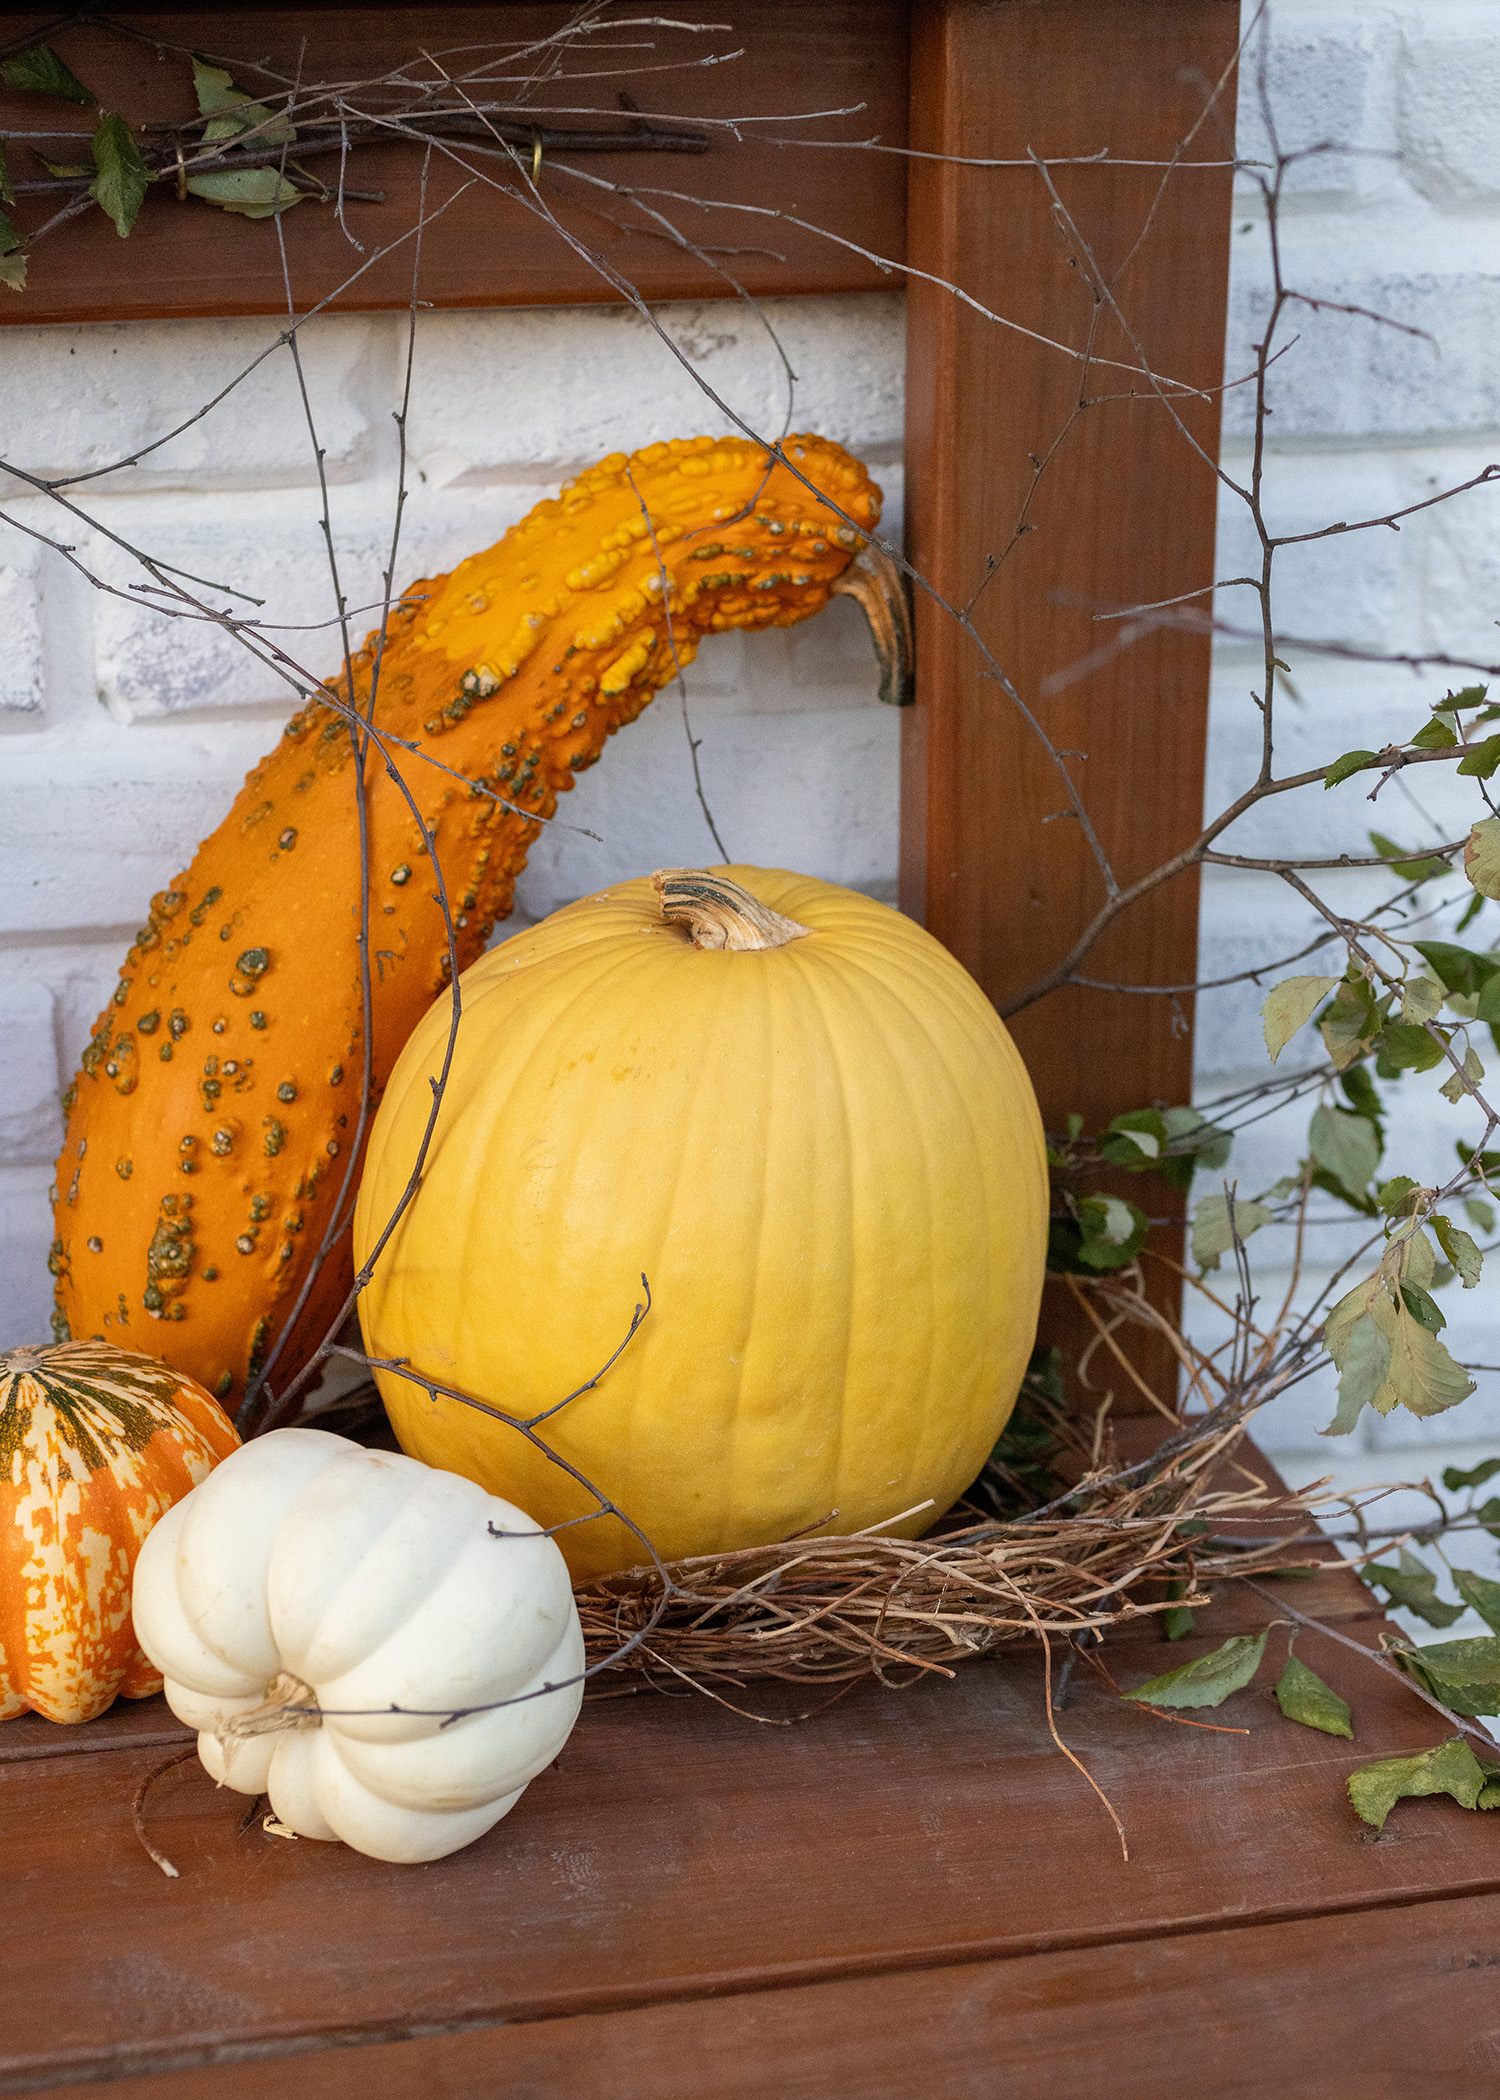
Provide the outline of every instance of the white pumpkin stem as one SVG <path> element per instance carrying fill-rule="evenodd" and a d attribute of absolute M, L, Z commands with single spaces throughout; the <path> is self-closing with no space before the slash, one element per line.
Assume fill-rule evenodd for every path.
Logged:
<path fill-rule="evenodd" d="M 290 1672 L 282 1671 L 266 1686 L 266 1700 L 261 1706 L 228 1718 L 214 1733 L 224 1748 L 243 1739 L 272 1733 L 320 1726 L 322 1718 L 313 1689 Z"/>
<path fill-rule="evenodd" d="M 664 919 L 687 926 L 693 945 L 702 949 L 753 951 L 773 949 L 810 934 L 813 930 L 769 908 L 736 883 L 706 871 L 682 868 L 657 869 L 650 878 L 660 899 Z"/>

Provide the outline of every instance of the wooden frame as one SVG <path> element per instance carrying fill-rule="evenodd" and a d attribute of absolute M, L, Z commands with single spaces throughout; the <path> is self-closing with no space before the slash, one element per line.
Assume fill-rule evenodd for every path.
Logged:
<path fill-rule="evenodd" d="M 807 151 L 719 134 L 701 158 L 591 155 L 589 172 L 784 210 L 855 245 L 840 247 L 782 219 L 704 217 L 704 240 L 777 247 L 732 257 L 734 276 L 753 294 L 871 291 L 901 281 L 857 250 L 912 264 L 908 384 L 909 554 L 951 606 L 975 605 L 972 636 L 919 592 L 917 701 L 903 727 L 901 901 L 961 958 L 1003 1009 L 1056 959 L 1098 910 L 1105 884 L 1078 822 L 1049 752 L 992 674 L 997 667 L 1071 760 L 1105 852 L 1122 881 L 1151 867 L 1200 826 L 1208 673 L 1206 640 L 1160 630 L 1049 695 L 1047 681 L 1099 651 L 1101 611 L 1199 591 L 1211 582 L 1230 199 L 1232 103 L 1204 129 L 1189 167 L 1162 172 L 1234 56 L 1238 0 L 739 0 L 731 11 L 743 63 L 662 76 L 656 110 L 670 118 L 863 106 L 841 135 L 905 143 L 910 36 L 910 144 L 928 158 Z M 483 42 L 557 26 L 570 8 L 530 1 L 493 8 L 225 9 L 202 15 L 127 11 L 128 37 L 85 26 L 66 31 L 65 54 L 99 92 L 132 111 L 179 119 L 193 111 L 186 61 L 164 64 L 155 45 L 205 44 L 229 64 L 304 44 L 303 78 L 371 78 L 409 53 Z M 128 245 L 94 212 L 39 249 L 31 289 L 0 297 L 0 319 L 20 323 L 284 311 L 285 295 L 275 225 L 226 222 L 206 204 L 151 198 Z M 1092 1128 L 1126 1106 L 1186 1101 L 1191 1089 L 1191 994 L 1160 999 L 1067 988 L 1012 1021 L 1052 1128 L 1076 1110 Z M 422 296 L 438 306 L 615 301 L 622 294 L 523 206 L 477 186 L 424 233 Z M 389 203 L 350 206 L 350 229 L 374 259 L 364 269 L 329 210 L 299 212 L 290 251 L 294 303 L 355 310 L 405 305 L 412 276 L 407 247 L 379 257 L 382 234 L 415 222 L 420 158 L 411 146 L 372 146 L 360 160 L 360 182 L 384 187 Z M 1188 986 L 1196 974 L 1197 879 L 1192 872 L 1133 909 L 1089 956 L 1083 974 L 1107 981 Z M 657 236 L 621 233 L 560 179 L 547 191 L 568 226 L 651 299 L 734 296 L 716 267 Z M 1083 365 L 1056 342 L 1134 364 L 1138 353 L 1088 281 L 1098 266 L 1155 369 L 1203 390 L 1170 405 L 1105 362 Z M 1123 165 L 1037 169 L 1025 161 L 1100 153 Z M 952 297 L 952 284 L 1023 327 L 1001 327 Z M 958 167 L 954 154 L 1019 161 L 1006 168 Z M 439 201 L 458 179 L 446 162 L 433 190 Z M 7 20 L 9 42 L 43 16 Z"/>

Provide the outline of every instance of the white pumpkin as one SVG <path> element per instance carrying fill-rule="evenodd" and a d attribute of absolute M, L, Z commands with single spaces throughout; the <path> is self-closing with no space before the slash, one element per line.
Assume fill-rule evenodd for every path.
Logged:
<path fill-rule="evenodd" d="M 463 1478 L 311 1428 L 272 1432 L 237 1451 L 168 1512 L 147 1537 L 135 1569 L 133 1607 L 137 1639 L 163 1677 L 171 1710 L 198 1731 L 200 1759 L 213 1778 L 246 1794 L 266 1793 L 279 1821 L 302 1837 L 338 1840 L 383 1861 L 436 1860 L 481 1836 L 514 1806 L 526 1784 L 559 1754 L 582 1701 L 583 1638 L 562 1553 L 522 1512 Z M 449 1712 L 483 1707 L 448 1726 Z"/>

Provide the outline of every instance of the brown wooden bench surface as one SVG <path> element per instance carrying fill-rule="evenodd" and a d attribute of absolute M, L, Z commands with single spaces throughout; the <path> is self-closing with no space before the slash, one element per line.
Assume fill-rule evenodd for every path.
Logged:
<path fill-rule="evenodd" d="M 1356 1709 L 1353 1745 L 1288 1723 L 1260 1687 L 1199 1718 L 1247 1733 L 1175 1724 L 1121 1701 L 1087 1668 L 1074 1669 L 1058 1722 L 1127 1825 L 1129 1865 L 1099 1802 L 1047 1735 L 1038 1658 L 1015 1652 L 900 1693 L 863 1687 L 802 1726 L 759 1725 L 700 1698 L 643 1696 L 591 1702 L 562 1758 L 503 1823 L 471 1849 L 427 1867 L 387 1867 L 338 1847 L 270 1836 L 191 1762 L 161 1779 L 151 1798 L 151 1833 L 181 1873 L 168 1881 L 135 1843 L 129 1810 L 138 1783 L 183 1735 L 159 1700 L 121 1706 L 82 1730 L 24 1717 L 0 1730 L 0 1856 L 4 1895 L 0 2091 L 120 2089 L 122 2100 L 308 2094 L 829 2095 L 1084 2094 L 1106 2077 L 1111 2094 L 1354 2091 L 1490 2091 L 1500 2079 L 1500 1820 L 1442 1800 L 1402 1802 L 1379 1840 L 1348 1808 L 1343 1782 L 1354 1763 L 1430 1746 L 1445 1728 L 1398 1683 L 1319 1633 L 1305 1632 L 1298 1650 Z M 1109 1643 L 1107 1667 L 1124 1687 L 1276 1614 L 1255 1592 L 1229 1584 L 1189 1640 L 1169 1647 L 1151 1626 Z M 1283 1593 L 1372 1646 L 1382 1623 L 1368 1589 L 1334 1568 Z M 751 1686 L 744 1703 L 786 1713 L 800 1703 Z M 1280 1672 L 1279 1632 L 1262 1677 Z"/>

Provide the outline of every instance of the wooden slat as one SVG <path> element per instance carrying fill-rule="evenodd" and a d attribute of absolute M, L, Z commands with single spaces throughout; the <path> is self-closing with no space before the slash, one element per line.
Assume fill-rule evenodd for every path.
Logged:
<path fill-rule="evenodd" d="M 130 1834 L 129 1800 L 159 1749 L 0 1766 L 0 1827 L 6 2016 L 0 2024 L 0 2085 L 91 2077 L 339 2039 L 387 2040 L 445 2024 L 537 2019 L 1154 1938 L 1171 1933 L 1500 1889 L 1500 1821 L 1443 1803 L 1401 1805 L 1388 1844 L 1372 1845 L 1342 1796 L 1353 1763 L 1431 1744 L 1443 1728 L 1404 1688 L 1320 1635 L 1303 1634 L 1298 1651 L 1354 1704 L 1358 1739 L 1352 1746 L 1285 1722 L 1264 1690 L 1241 1695 L 1212 1717 L 1247 1736 L 1176 1725 L 1120 1702 L 1083 1668 L 1076 1670 L 1059 1723 L 1125 1820 L 1133 1855 L 1127 1867 L 1095 1797 L 1049 1742 L 1034 1659 L 964 1665 L 951 1683 L 855 1693 L 801 1728 L 760 1727 L 699 1699 L 630 1698 L 588 1708 L 562 1760 L 486 1840 L 429 1868 L 388 1868 L 340 1848 L 237 1832 L 243 1806 L 188 1765 L 159 1783 L 150 1829 L 182 1875 L 167 1882 Z M 1111 1647 L 1108 1667 L 1125 1688 L 1210 1644 L 1213 1634 L 1169 1648 L 1155 1635 Z"/>
<path fill-rule="evenodd" d="M 1095 612 L 1200 589 L 1213 579 L 1215 480 L 1144 384 L 986 320 L 939 288 L 914 279 L 909 296 L 907 443 L 910 558 L 953 606 L 971 603 L 994 555 L 1005 556 L 974 610 L 974 628 L 1057 747 L 1088 753 L 1069 761 L 1118 880 L 1127 885 L 1195 835 L 1202 807 L 1208 652 L 1204 641 L 1160 632 L 1050 697 L 1045 680 L 1090 656 L 1110 634 Z M 902 898 L 1002 1005 L 1056 964 L 1105 899 L 1105 885 L 1077 821 L 1053 765 L 967 634 L 919 592 L 917 706 L 904 718 Z M 918 0 L 913 10 L 912 144 L 930 153 L 1009 157 L 1087 155 L 1161 160 L 1174 152 L 1236 47 L 1237 0 Z M 1223 357 L 1231 171 L 1226 167 L 1177 171 L 1160 195 L 1160 168 L 1060 168 L 1056 188 L 1107 277 L 1157 372 L 1216 389 Z M 979 170 L 919 160 L 909 178 L 909 256 L 913 265 L 956 283 L 1010 321 L 1079 350 L 1087 343 L 1096 308 L 1076 244 L 1058 222 L 1041 175 L 1029 168 Z M 1077 1110 L 1092 1130 L 1127 1108 L 1189 1099 L 1192 1003 L 1065 989 L 1011 1022 L 1052 1129 Z M 1092 978 L 1173 986 L 1195 978 L 1197 882 L 1188 875 L 1135 908 L 1082 966 Z M 1215 393 L 1177 408 L 1210 459 L 1217 450 L 1218 398 Z M 1133 362 L 1136 353 L 1107 311 L 1093 339 L 1096 355 Z M 1232 132 L 1232 93 L 1223 125 L 1206 127 L 1188 158 L 1219 159 Z M 1024 514 L 1034 469 L 1064 431 L 1082 393 L 1095 402 L 1071 423 Z M 1048 1340 L 1082 1330 L 1063 1304 L 1043 1327 Z M 1151 1209 L 1176 1207 L 1153 1179 Z M 1150 1364 L 1159 1378 L 1171 1371 L 1164 1350 Z"/>
<path fill-rule="evenodd" d="M 722 34 L 692 38 L 646 28 L 572 61 L 571 74 L 664 64 L 743 49 L 745 57 L 723 65 L 560 83 L 537 94 L 537 106 L 597 105 L 609 118 L 627 84 L 641 108 L 670 117 L 784 115 L 859 107 L 856 117 L 760 127 L 777 137 L 904 140 L 906 26 L 904 0 L 799 0 L 793 34 L 778 0 L 740 0 L 728 11 L 689 10 L 688 19 L 733 25 Z M 104 103 L 136 121 L 185 119 L 197 111 L 184 46 L 193 45 L 233 68 L 249 58 L 277 65 L 304 80 L 366 81 L 419 56 L 552 33 L 576 12 L 570 0 L 550 4 L 420 8 L 213 9 L 210 16 L 125 11 L 132 38 L 88 23 L 59 29 L 55 46 Z M 192 197 L 179 204 L 164 189 L 149 196 L 127 241 L 95 210 L 53 232 L 34 251 L 27 291 L 4 294 L 0 324 L 284 312 L 286 304 L 275 223 L 231 217 Z M 778 208 L 888 257 L 903 255 L 905 170 L 898 155 L 805 150 L 759 141 L 752 130 L 740 141 L 720 132 L 707 155 L 588 154 L 577 165 L 608 180 Z M 530 209 L 480 185 L 431 225 L 423 239 L 421 297 L 439 307 L 609 302 L 621 296 Z M 417 222 L 422 150 L 411 145 L 363 146 L 350 163 L 350 185 L 386 191 L 386 202 L 348 204 L 349 242 L 330 208 L 301 204 L 283 218 L 295 305 L 310 307 Z M 787 222 L 695 208 L 653 199 L 702 248 L 732 249 L 723 266 L 757 295 L 893 289 L 901 282 L 866 259 Z M 654 300 L 734 296 L 721 270 L 673 245 L 628 206 L 545 167 L 541 188 L 569 229 Z M 412 292 L 411 243 L 365 270 L 333 303 L 342 311 L 405 307 Z M 0 131 L 91 129 L 92 114 L 49 99 L 0 91 Z M 429 210 L 469 178 L 439 155 L 433 163 Z M 59 19 L 57 10 L 4 17 L 0 44 Z M 12 178 L 39 179 L 46 172 L 13 146 Z M 28 228 L 42 223 L 41 200 L 23 197 L 14 216 Z M 637 233 L 623 236 L 601 212 L 636 218 Z M 43 149 L 87 159 L 86 139 Z M 331 179 L 337 160 L 308 163 Z M 504 163 L 474 161 L 509 180 Z M 264 85 L 241 65 L 241 85 Z"/>
<path fill-rule="evenodd" d="M 308 2100 L 364 2100 L 369 2093 L 435 2100 L 564 2093 L 582 2100 L 824 2100 L 839 2092 L 879 2100 L 991 2100 L 997 2092 L 1036 2093 L 1048 2100 L 1158 2100 L 1178 2095 L 1306 2100 L 1418 2100 L 1418 2096 L 1492 2094 L 1500 2070 L 1500 1896 L 1485 1896 L 994 1962 L 478 2031 L 132 2080 L 111 2090 L 132 2100 L 280 2100 L 290 2088 Z M 1407 1842 L 1444 1816 L 1441 1805 L 1410 1806 Z M 98 2100 L 100 2085 L 62 2087 L 56 2100 Z"/>

